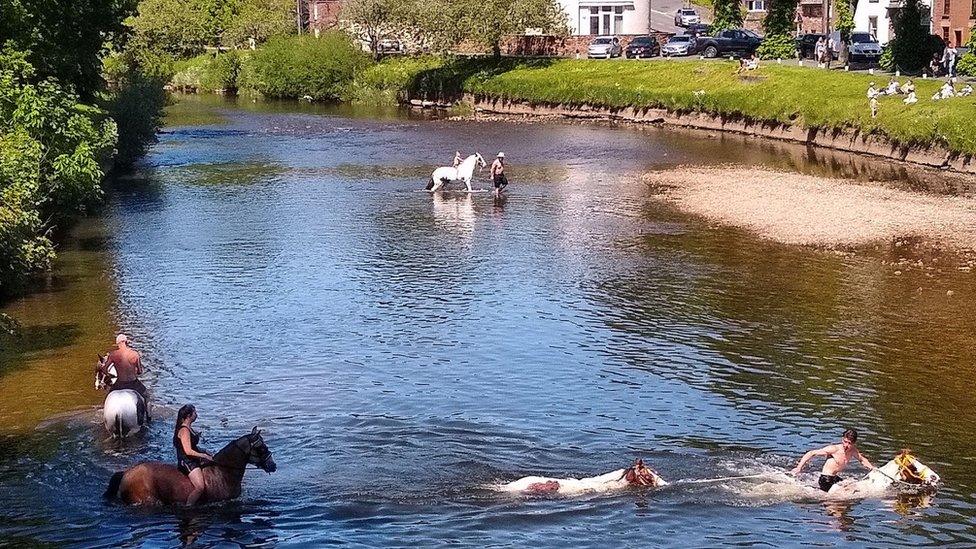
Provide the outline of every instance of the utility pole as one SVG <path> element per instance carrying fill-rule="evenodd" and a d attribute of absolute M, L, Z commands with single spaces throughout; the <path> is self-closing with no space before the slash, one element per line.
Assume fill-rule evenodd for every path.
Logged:
<path fill-rule="evenodd" d="M 302 19 L 302 4 L 303 0 L 296 0 L 296 19 L 297 29 L 298 35 L 301 35 L 303 30 Z"/>

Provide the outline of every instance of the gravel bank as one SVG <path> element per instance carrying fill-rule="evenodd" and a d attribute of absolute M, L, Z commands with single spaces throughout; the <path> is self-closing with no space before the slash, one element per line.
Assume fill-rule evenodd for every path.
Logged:
<path fill-rule="evenodd" d="M 714 168 L 678 168 L 646 174 L 643 179 L 648 184 L 663 189 L 663 197 L 688 212 L 722 223 L 748 229 L 765 238 L 784 243 L 829 247 L 856 247 L 908 237 L 922 237 L 937 245 L 968 251 L 976 249 L 976 198 L 933 195 L 893 189 L 881 185 L 858 184 L 841 179 L 835 179 L 753 168 L 731 167 Z"/>

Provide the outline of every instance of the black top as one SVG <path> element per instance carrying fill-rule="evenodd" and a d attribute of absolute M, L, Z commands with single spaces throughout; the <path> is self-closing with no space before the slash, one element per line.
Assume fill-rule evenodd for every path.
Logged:
<path fill-rule="evenodd" d="M 193 451 L 200 452 L 198 445 L 200 438 L 200 434 L 196 432 L 189 427 L 184 425 L 179 428 L 175 434 L 174 432 L 173 442 L 176 452 L 178 462 L 182 463 L 192 460 L 196 462 L 198 458 L 194 457 L 190 457 L 185 453 L 182 442 L 179 437 L 179 429 L 185 428 L 189 430 L 190 436 L 191 448 Z"/>

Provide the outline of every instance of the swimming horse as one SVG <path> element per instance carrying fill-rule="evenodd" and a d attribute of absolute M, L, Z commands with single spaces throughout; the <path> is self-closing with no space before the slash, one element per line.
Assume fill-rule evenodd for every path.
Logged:
<path fill-rule="evenodd" d="M 106 396 L 103 406 L 103 422 L 106 430 L 114 437 L 120 439 L 139 432 L 147 422 L 147 406 L 143 398 L 137 391 L 129 389 L 111 390 Z M 95 390 L 110 389 L 117 376 L 114 365 L 109 365 L 103 374 L 103 368 L 106 357 L 99 356 L 99 368 L 96 368 L 95 381 Z"/>
<path fill-rule="evenodd" d="M 248 434 L 240 437 L 228 444 L 214 456 L 214 460 L 205 464 L 202 468 L 206 490 L 198 503 L 221 501 L 239 497 L 244 474 L 248 465 L 253 465 L 270 474 L 278 469 L 260 431 L 256 427 Z M 109 499 L 118 499 L 127 504 L 184 504 L 193 488 L 188 476 L 171 464 L 155 462 L 142 462 L 123 472 L 117 472 L 112 476 L 104 496 Z"/>
<path fill-rule="evenodd" d="M 471 180 L 476 164 L 480 164 L 480 168 L 486 167 L 486 162 L 478 152 L 464 159 L 456 168 L 449 166 L 436 168 L 431 175 L 425 190 L 432 192 L 440 190 L 447 183 L 458 181 L 463 181 L 468 192 L 472 192 L 471 185 Z"/>
<path fill-rule="evenodd" d="M 854 498 L 883 492 L 893 488 L 903 491 L 932 491 L 936 489 L 941 480 L 940 476 L 914 457 L 909 449 L 904 449 L 884 466 L 872 470 L 860 480 L 848 479 L 835 484 L 827 494 L 832 497 L 845 497 Z"/>
<path fill-rule="evenodd" d="M 573 478 L 562 479 L 533 476 L 525 477 L 503 485 L 499 489 L 503 491 L 530 494 L 557 494 L 566 495 L 590 492 L 604 492 L 623 489 L 631 486 L 648 487 L 660 487 L 668 484 L 656 472 L 645 465 L 642 459 L 637 459 L 631 467 L 624 469 L 620 469 L 594 477 L 577 479 Z"/>

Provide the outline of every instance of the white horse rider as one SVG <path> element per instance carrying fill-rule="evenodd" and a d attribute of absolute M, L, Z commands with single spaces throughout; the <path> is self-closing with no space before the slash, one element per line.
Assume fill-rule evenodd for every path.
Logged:
<path fill-rule="evenodd" d="M 440 167 L 433 171 L 425 189 L 432 192 L 440 190 L 443 185 L 450 182 L 459 181 L 463 181 L 468 192 L 472 192 L 471 185 L 471 179 L 473 175 L 475 166 L 480 163 L 480 168 L 484 168 L 487 164 L 483 158 L 478 152 L 467 157 L 456 167 Z"/>
<path fill-rule="evenodd" d="M 147 421 L 146 403 L 143 397 L 136 391 L 132 389 L 122 389 L 110 390 L 117 376 L 117 372 L 114 365 L 105 366 L 106 358 L 99 356 L 99 368 L 96 368 L 95 379 L 95 390 L 109 390 L 103 405 L 103 421 L 105 428 L 113 437 L 121 439 L 140 431 Z"/>
<path fill-rule="evenodd" d="M 501 491 L 532 494 L 561 494 L 565 495 L 592 492 L 604 492 L 618 490 L 631 486 L 657 487 L 668 485 L 657 473 L 645 465 L 641 459 L 637 459 L 632 467 L 617 470 L 594 477 L 577 479 L 573 478 L 566 478 L 562 479 L 534 476 L 525 477 L 498 487 Z"/>
<path fill-rule="evenodd" d="M 915 458 L 908 449 L 904 449 L 884 466 L 872 470 L 860 480 L 848 479 L 840 482 L 831 487 L 827 494 L 831 498 L 856 498 L 880 494 L 890 489 L 895 488 L 900 490 L 925 491 L 934 491 L 941 481 L 940 476 Z"/>

